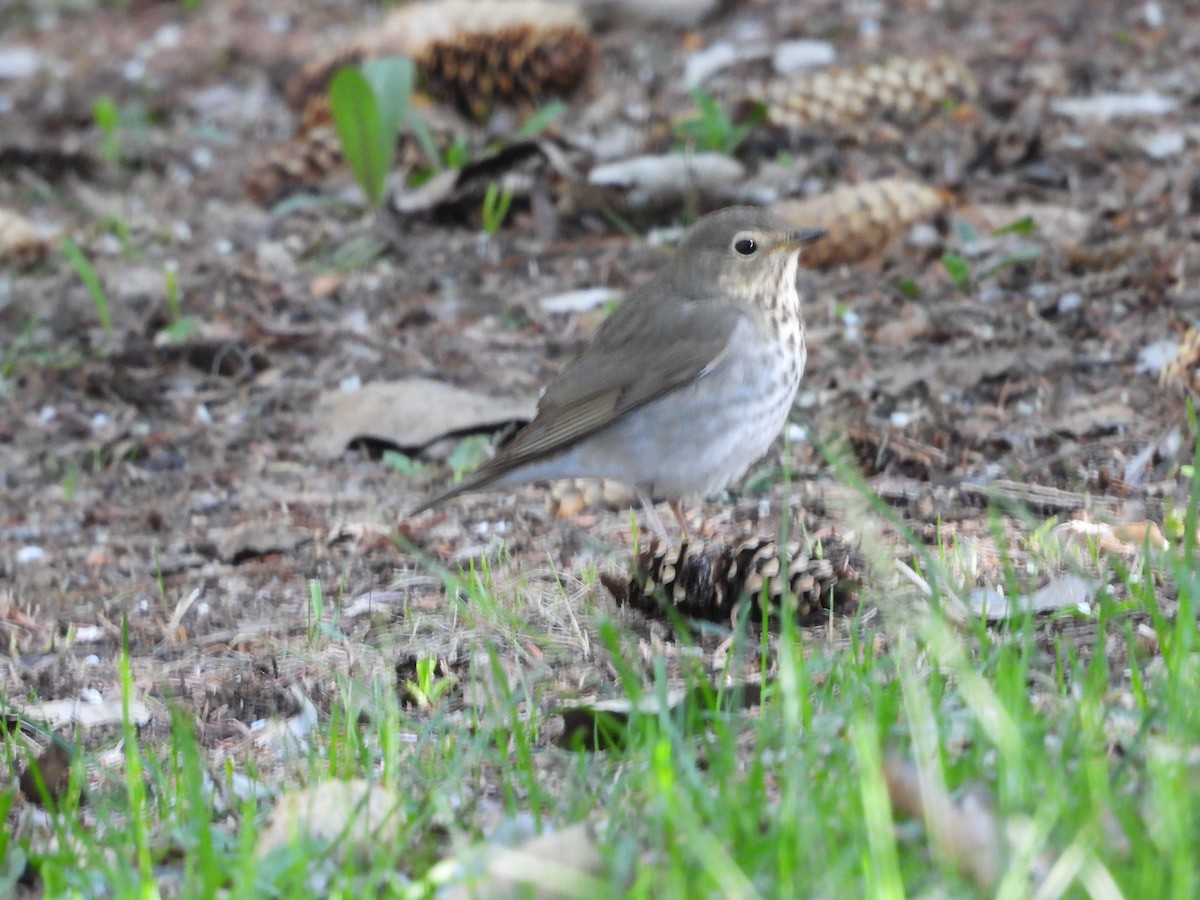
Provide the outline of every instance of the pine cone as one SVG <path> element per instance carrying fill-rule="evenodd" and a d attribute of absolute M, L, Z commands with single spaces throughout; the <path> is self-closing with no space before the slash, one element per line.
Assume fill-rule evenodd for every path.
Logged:
<path fill-rule="evenodd" d="M 267 152 L 264 159 L 253 167 L 245 179 L 245 189 L 251 198 L 262 205 L 272 203 L 297 190 L 317 184 L 342 164 L 341 144 L 331 124 L 309 127 L 294 139 Z"/>
<path fill-rule="evenodd" d="M 851 131 L 870 121 L 880 120 L 903 124 L 914 124 L 938 111 L 946 101 L 968 99 L 977 92 L 975 81 L 969 70 L 952 57 L 940 56 L 931 58 L 892 57 L 880 63 L 819 71 L 804 78 L 770 82 L 755 99 L 765 104 L 769 123 L 790 130 L 821 128 Z"/>
<path fill-rule="evenodd" d="M 401 55 L 413 59 L 428 91 L 455 104 L 463 113 L 480 118 L 496 104 L 536 103 L 547 97 L 568 96 L 584 83 L 598 58 L 598 48 L 579 9 L 572 4 L 542 0 L 441 0 L 437 2 L 413 3 L 396 8 L 386 19 L 334 53 L 305 67 L 284 92 L 293 108 L 303 109 L 312 96 L 324 93 L 333 74 L 341 68 L 374 58 Z"/>
<path fill-rule="evenodd" d="M 1165 366 L 1160 373 L 1159 380 L 1161 385 L 1179 388 L 1194 397 L 1200 395 L 1200 331 L 1193 327 L 1189 327 L 1182 338 L 1174 360 Z"/>
<path fill-rule="evenodd" d="M 872 255 L 908 229 L 916 221 L 930 217 L 946 206 L 949 194 L 918 182 L 889 178 L 838 188 L 828 193 L 811 198 L 785 201 L 775 207 L 776 212 L 795 227 L 818 227 L 827 230 L 827 236 L 804 250 L 804 265 L 814 268 L 824 268 L 859 261 Z"/>
<path fill-rule="evenodd" d="M 0 207 L 0 263 L 18 270 L 30 269 L 45 259 L 51 251 L 51 240 L 48 236 L 40 235 L 29 220 L 19 213 L 6 207 Z"/>
<path fill-rule="evenodd" d="M 543 28 L 530 24 L 521 24 L 490 32 L 462 33 L 451 39 L 433 42 L 418 59 L 419 66 L 433 92 L 452 103 L 464 113 L 477 118 L 485 118 L 495 103 L 509 104 L 536 103 L 546 96 L 568 96 L 582 83 L 593 64 L 597 53 L 595 42 L 587 33 L 574 28 Z"/>
<path fill-rule="evenodd" d="M 797 624 L 816 624 L 826 619 L 830 612 L 846 612 L 852 607 L 861 564 L 855 549 L 837 535 L 828 535 L 820 541 L 820 555 L 815 555 L 802 542 L 791 541 L 786 548 L 787 569 L 785 573 L 775 540 L 753 536 L 726 547 L 684 543 L 677 551 L 655 539 L 638 554 L 634 574 L 625 585 L 606 578 L 604 582 L 618 602 L 635 607 L 649 616 L 662 617 L 668 605 L 685 617 L 729 623 L 744 598 L 750 603 L 750 620 L 762 622 L 764 595 L 772 620 L 777 622 L 786 592 L 792 597 Z"/>

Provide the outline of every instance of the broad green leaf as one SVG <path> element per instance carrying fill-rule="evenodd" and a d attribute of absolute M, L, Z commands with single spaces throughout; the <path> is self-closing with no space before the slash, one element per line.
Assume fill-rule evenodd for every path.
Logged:
<path fill-rule="evenodd" d="M 355 68 L 345 68 L 336 74 L 330 86 L 330 100 L 335 129 L 341 141 L 343 152 L 357 181 L 372 205 L 379 205 L 383 196 L 384 182 L 394 154 L 395 132 L 385 133 L 378 102 L 369 82 L 362 72 Z"/>
<path fill-rule="evenodd" d="M 364 63 L 361 69 L 375 96 L 378 106 L 381 125 L 393 144 L 399 133 L 401 124 L 408 121 L 415 76 L 414 64 L 409 58 L 398 56 L 392 56 L 372 60 Z"/>

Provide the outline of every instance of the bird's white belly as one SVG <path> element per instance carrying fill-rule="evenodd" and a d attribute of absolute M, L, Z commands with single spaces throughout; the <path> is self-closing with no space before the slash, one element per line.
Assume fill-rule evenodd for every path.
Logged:
<path fill-rule="evenodd" d="M 781 346 L 776 354 L 764 354 L 760 345 L 756 354 L 729 358 L 692 383 L 635 410 L 571 448 L 524 471 L 519 481 L 579 477 L 602 477 L 645 488 L 652 496 L 669 499 L 715 494 L 741 478 L 752 464 L 765 455 L 785 424 L 799 385 L 804 358 L 790 360 Z M 499 483 L 518 483 L 505 478 Z"/>

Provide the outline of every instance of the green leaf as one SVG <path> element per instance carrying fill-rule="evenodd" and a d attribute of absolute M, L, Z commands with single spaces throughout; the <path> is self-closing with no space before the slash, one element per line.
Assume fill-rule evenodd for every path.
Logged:
<path fill-rule="evenodd" d="M 970 244 L 978 240 L 978 234 L 970 223 L 960 220 L 955 220 L 953 224 L 954 231 L 960 242 L 965 245 Z"/>
<path fill-rule="evenodd" d="M 507 187 L 501 190 L 498 182 L 493 181 L 489 185 L 485 194 L 482 210 L 482 217 L 484 230 L 490 237 L 494 237 L 504 222 L 508 214 L 514 194 L 512 189 Z"/>
<path fill-rule="evenodd" d="M 159 334 L 165 339 L 175 343 L 184 343 L 200 331 L 200 320 L 194 316 L 182 316 L 160 330 Z"/>
<path fill-rule="evenodd" d="M 394 450 L 385 450 L 382 455 L 382 461 L 385 466 L 403 476 L 412 477 L 420 474 L 424 469 L 424 465 L 412 457 Z"/>
<path fill-rule="evenodd" d="M 118 109 L 114 101 L 109 97 L 105 96 L 95 101 L 92 108 L 93 119 L 102 132 L 109 134 L 115 132 L 120 123 L 120 117 Z"/>
<path fill-rule="evenodd" d="M 1009 224 L 996 229 L 992 233 L 993 236 L 1016 235 L 1027 236 L 1033 233 L 1037 230 L 1037 225 L 1034 219 L 1030 216 L 1025 216 Z"/>
<path fill-rule="evenodd" d="M 971 273 L 969 265 L 963 257 L 957 254 L 948 252 L 942 255 L 941 261 L 945 270 L 957 288 L 964 291 L 968 290 L 971 280 Z"/>
<path fill-rule="evenodd" d="M 361 69 L 377 101 L 381 125 L 393 144 L 399 133 L 401 124 L 409 118 L 416 69 L 411 59 L 399 56 L 392 56 L 375 59 L 364 63 Z"/>
<path fill-rule="evenodd" d="M 64 238 L 60 245 L 63 254 L 75 270 L 88 292 L 96 309 L 102 328 L 107 335 L 111 335 L 113 330 L 111 315 L 105 291 L 98 274 L 81 249 L 70 239 Z"/>
<path fill-rule="evenodd" d="M 462 439 L 447 459 L 455 474 L 456 481 L 464 474 L 475 469 L 486 458 L 490 442 L 487 437 L 480 435 L 475 435 Z"/>
<path fill-rule="evenodd" d="M 544 105 L 533 113 L 521 126 L 516 133 L 516 139 L 523 140 L 535 138 L 545 131 L 551 124 L 565 112 L 566 104 L 560 100 L 556 100 Z"/>
<path fill-rule="evenodd" d="M 1034 246 L 1024 248 L 1003 258 L 981 274 L 981 278 L 987 278 L 1007 267 L 1033 261 L 1040 257 L 1043 248 Z"/>
<path fill-rule="evenodd" d="M 446 167 L 453 169 L 462 168 L 470 161 L 470 147 L 467 139 L 463 136 L 457 136 L 446 151 L 445 158 Z"/>
<path fill-rule="evenodd" d="M 920 289 L 916 282 L 910 279 L 902 279 L 896 283 L 896 288 L 901 295 L 909 299 L 915 299 L 920 297 L 921 293 Z"/>
<path fill-rule="evenodd" d="M 330 86 L 330 102 L 335 128 L 342 145 L 343 152 L 358 183 L 372 205 L 378 206 L 382 200 L 385 180 L 395 148 L 395 131 L 386 132 L 378 100 L 364 73 L 354 68 L 345 68 L 336 74 Z M 394 117 L 389 114 L 388 122 Z"/>
<path fill-rule="evenodd" d="M 120 113 L 114 101 L 108 97 L 102 97 L 93 103 L 92 112 L 93 118 L 102 135 L 99 151 L 101 157 L 110 162 L 117 162 L 121 154 L 121 146 L 118 131 L 120 124 Z"/>

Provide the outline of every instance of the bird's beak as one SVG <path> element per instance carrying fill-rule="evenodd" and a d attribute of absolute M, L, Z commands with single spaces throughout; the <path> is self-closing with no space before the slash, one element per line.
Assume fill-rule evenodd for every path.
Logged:
<path fill-rule="evenodd" d="M 797 230 L 788 233 L 786 238 L 772 249 L 778 250 L 795 250 L 812 243 L 826 236 L 827 230 L 815 228 Z"/>

